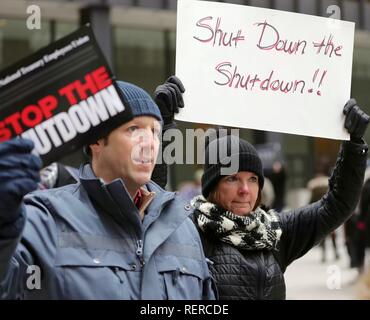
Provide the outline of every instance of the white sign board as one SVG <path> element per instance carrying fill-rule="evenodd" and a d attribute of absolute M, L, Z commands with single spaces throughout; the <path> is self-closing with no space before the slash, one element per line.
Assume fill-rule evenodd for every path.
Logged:
<path fill-rule="evenodd" d="M 178 0 L 177 25 L 176 74 L 184 83 L 186 90 L 184 96 L 185 106 L 176 118 L 180 120 L 304 135 L 348 140 L 349 136 L 343 126 L 344 118 L 342 111 L 345 103 L 350 97 L 352 62 L 354 35 L 354 23 L 326 18 L 261 8 L 204 1 Z"/>

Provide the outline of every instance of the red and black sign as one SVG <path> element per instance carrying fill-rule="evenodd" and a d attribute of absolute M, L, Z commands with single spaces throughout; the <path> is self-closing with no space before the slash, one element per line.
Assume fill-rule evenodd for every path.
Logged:
<path fill-rule="evenodd" d="M 123 123 L 132 120 L 131 111 L 123 96 L 114 81 L 114 77 L 107 64 L 90 28 L 86 26 L 44 48 L 0 73 L 0 143 L 18 136 L 30 139 L 35 143 L 35 152 L 40 155 L 45 165 L 57 160 L 76 149 L 95 141 Z"/>

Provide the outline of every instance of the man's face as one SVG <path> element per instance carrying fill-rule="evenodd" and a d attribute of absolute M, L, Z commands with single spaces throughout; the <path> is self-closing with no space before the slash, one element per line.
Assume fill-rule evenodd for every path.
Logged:
<path fill-rule="evenodd" d="M 160 124 L 154 117 L 146 116 L 140 116 L 121 126 L 111 132 L 107 138 L 98 140 L 96 144 L 90 145 L 93 156 L 93 168 L 96 175 L 101 178 L 107 183 L 119 178 L 123 180 L 130 193 L 135 192 L 141 186 L 147 183 L 150 179 L 157 158 L 159 146 Z"/>

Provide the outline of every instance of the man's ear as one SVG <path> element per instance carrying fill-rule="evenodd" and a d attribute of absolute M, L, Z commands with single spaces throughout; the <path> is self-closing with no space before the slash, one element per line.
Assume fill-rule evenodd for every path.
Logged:
<path fill-rule="evenodd" d="M 91 151 L 91 153 L 100 153 L 101 149 L 104 144 L 104 139 L 100 139 L 98 140 L 94 143 L 89 145 L 89 147 Z"/>

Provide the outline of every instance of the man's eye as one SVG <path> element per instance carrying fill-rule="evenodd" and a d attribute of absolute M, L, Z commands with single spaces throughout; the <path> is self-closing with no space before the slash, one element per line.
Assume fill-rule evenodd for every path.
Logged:
<path fill-rule="evenodd" d="M 250 178 L 250 181 L 253 182 L 258 182 L 258 177 L 254 176 Z"/>
<path fill-rule="evenodd" d="M 138 128 L 138 126 L 132 126 L 128 128 L 128 131 L 133 132 L 137 130 Z"/>
<path fill-rule="evenodd" d="M 160 132 L 162 132 L 158 129 L 154 128 L 152 130 L 153 135 L 159 137 L 160 136 Z"/>

